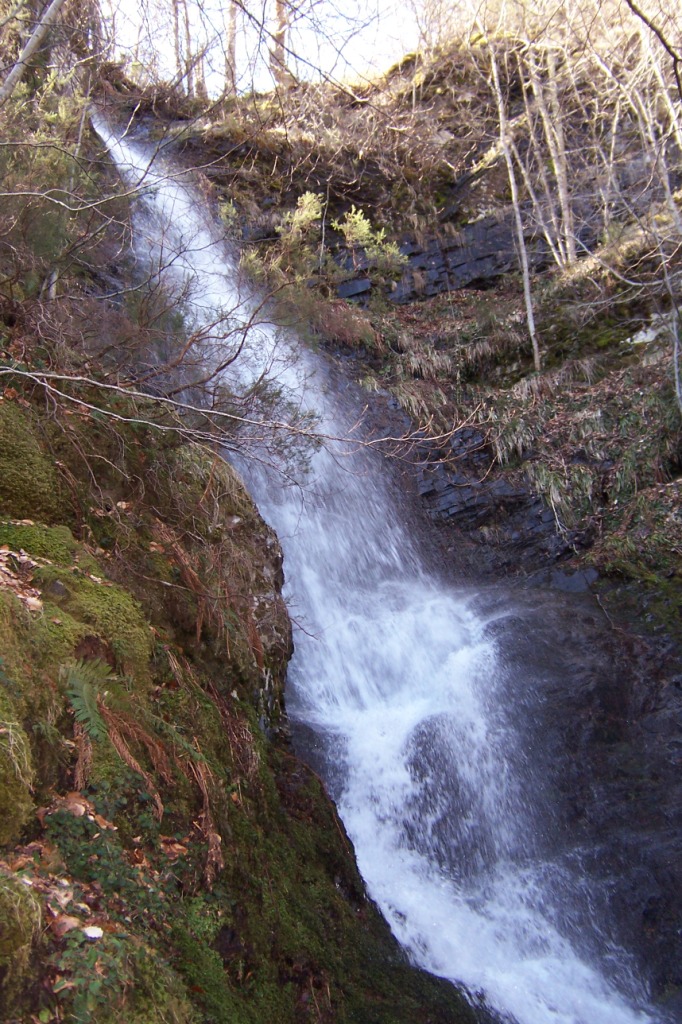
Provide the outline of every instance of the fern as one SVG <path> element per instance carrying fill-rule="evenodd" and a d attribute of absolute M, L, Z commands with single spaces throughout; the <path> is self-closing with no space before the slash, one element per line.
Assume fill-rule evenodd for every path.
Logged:
<path fill-rule="evenodd" d="M 101 741 L 108 737 L 108 732 L 98 706 L 98 695 L 100 690 L 112 677 L 111 670 L 107 664 L 99 659 L 87 661 L 79 660 L 63 666 L 60 671 L 60 675 L 66 686 L 66 691 L 72 707 L 76 721 L 80 723 L 90 740 Z"/>

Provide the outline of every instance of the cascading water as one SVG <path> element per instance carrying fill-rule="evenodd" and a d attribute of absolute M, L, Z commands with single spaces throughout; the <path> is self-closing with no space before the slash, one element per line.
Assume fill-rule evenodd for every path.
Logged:
<path fill-rule="evenodd" d="M 327 780 L 353 844 L 368 888 L 415 964 L 461 985 L 507 1020 L 525 1024 L 640 1024 L 656 1019 L 608 920 L 608 884 L 592 889 L 583 872 L 594 852 L 558 837 L 547 767 L 555 757 L 549 739 L 529 742 L 548 690 L 561 689 L 563 668 L 540 653 L 549 643 L 539 630 L 528 648 L 534 613 L 509 596 L 452 589 L 422 569 L 420 554 L 401 522 L 391 483 L 375 453 L 334 441 L 317 451 L 302 487 L 290 485 L 252 460 L 240 466 L 264 516 L 276 529 L 284 549 L 289 604 L 298 627 L 288 686 L 288 714 L 317 734 Z M 116 139 L 100 120 L 95 124 L 126 181 L 143 185 L 135 210 L 136 250 L 147 266 L 161 266 L 166 281 L 185 292 L 185 316 L 199 324 L 229 310 L 229 317 L 247 319 L 256 301 L 237 286 L 234 263 L 200 198 L 144 144 Z M 338 439 L 357 423 L 357 400 L 332 380 L 325 359 L 288 338 L 278 375 L 320 419 L 319 430 Z M 275 330 L 260 326 L 229 375 L 247 381 L 276 362 Z M 206 360 L 220 361 L 220 352 L 206 351 Z"/>

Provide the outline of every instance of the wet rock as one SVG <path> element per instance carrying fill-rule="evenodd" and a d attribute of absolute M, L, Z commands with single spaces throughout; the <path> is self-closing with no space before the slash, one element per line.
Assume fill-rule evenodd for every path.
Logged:
<path fill-rule="evenodd" d="M 553 590 L 565 593 L 579 594 L 589 591 L 599 578 L 599 574 L 596 569 L 590 567 L 573 571 L 566 571 L 556 567 L 540 571 L 533 575 L 531 582 L 536 585 L 549 587 Z"/>
<path fill-rule="evenodd" d="M 418 489 L 430 517 L 438 522 L 445 522 L 469 534 L 473 541 L 506 549 L 503 560 L 531 563 L 534 557 L 557 559 L 569 550 L 567 540 L 557 535 L 555 517 L 540 497 L 533 492 L 523 473 L 513 477 L 489 474 L 490 455 L 482 449 L 482 438 L 474 432 L 468 443 L 473 459 L 466 458 L 467 440 L 454 438 L 452 442 L 461 455 L 453 465 L 445 462 L 423 464 L 418 472 Z"/>
<path fill-rule="evenodd" d="M 368 278 L 362 278 L 341 283 L 337 287 L 337 295 L 341 298 L 349 299 L 350 298 L 355 298 L 370 291 L 372 284 Z"/>
<path fill-rule="evenodd" d="M 474 427 L 463 427 L 453 433 L 446 445 L 436 445 L 427 439 L 420 442 L 416 481 L 416 489 L 428 517 L 441 527 L 449 553 L 455 553 L 463 571 L 472 570 L 478 574 L 528 574 L 539 573 L 589 547 L 592 541 L 590 530 L 570 531 L 559 528 L 555 514 L 541 495 L 537 494 L 523 468 L 503 469 L 496 465 L 492 452 L 483 433 Z M 555 588 L 568 592 L 579 592 L 589 586 L 588 578 L 557 575 Z M 554 582 L 547 578 L 545 584 L 554 587 Z"/>
<path fill-rule="evenodd" d="M 664 651 L 638 645 L 613 627 L 588 594 L 561 594 L 535 586 L 518 591 L 514 615 L 497 615 L 508 593 L 502 592 L 497 605 L 494 591 L 480 595 L 482 610 L 490 613 L 489 634 L 505 653 L 502 680 L 513 687 L 513 711 L 517 742 L 509 751 L 517 776 L 532 796 L 543 827 L 524 835 L 524 842 L 551 871 L 554 881 L 579 866 L 582 875 L 597 882 L 576 895 L 570 914 L 557 922 L 566 935 L 582 942 L 584 951 L 599 959 L 606 973 L 616 969 L 596 943 L 586 947 L 590 919 L 606 925 L 613 947 L 627 947 L 656 998 L 682 984 L 682 832 L 680 828 L 682 801 L 682 699 Z M 563 573 L 565 579 L 578 584 L 580 574 Z"/>

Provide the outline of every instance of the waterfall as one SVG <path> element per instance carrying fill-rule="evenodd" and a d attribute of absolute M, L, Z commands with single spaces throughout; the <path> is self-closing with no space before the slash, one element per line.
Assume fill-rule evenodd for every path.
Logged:
<path fill-rule="evenodd" d="M 287 705 L 292 721 L 313 735 L 326 780 L 351 839 L 369 891 L 414 963 L 463 987 L 474 1001 L 482 998 L 503 1020 L 520 1024 L 638 1024 L 658 1020 L 610 919 L 608 879 L 591 882 L 587 868 L 594 853 L 561 832 L 553 802 L 551 735 L 540 726 L 548 692 L 568 701 L 572 685 L 547 633 L 538 625 L 538 603 L 504 591 L 453 587 L 428 572 L 411 531 L 402 524 L 399 494 L 380 456 L 356 443 L 332 440 L 317 451 L 300 486 L 252 459 L 238 463 L 264 518 L 276 529 L 285 553 L 286 595 L 295 625 L 295 651 L 288 678 Z M 212 322 L 219 313 L 247 321 L 258 300 L 237 282 L 235 262 L 200 195 L 146 144 L 117 138 L 99 119 L 95 123 L 125 181 L 142 184 L 133 215 L 137 256 L 181 293 L 189 323 Z M 240 360 L 225 371 L 234 387 L 269 368 L 318 420 L 319 430 L 333 438 L 354 437 L 361 405 L 351 386 L 342 386 L 324 356 L 262 323 L 248 340 Z M 206 361 L 220 362 L 219 341 L 205 351 Z"/>

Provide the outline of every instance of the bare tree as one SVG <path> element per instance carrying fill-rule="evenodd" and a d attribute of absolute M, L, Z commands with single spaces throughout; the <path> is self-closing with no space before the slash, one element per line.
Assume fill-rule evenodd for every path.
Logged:
<path fill-rule="evenodd" d="M 226 89 L 228 93 L 237 94 L 237 22 L 238 8 L 234 0 L 228 0 L 227 6 L 222 8 L 223 21 L 225 33 L 224 56 Z"/>
<path fill-rule="evenodd" d="M 45 41 L 49 31 L 56 21 L 65 0 L 52 0 L 48 7 L 40 17 L 31 35 L 22 50 L 17 60 L 0 88 L 0 108 L 6 103 L 23 77 L 31 61 Z"/>
<path fill-rule="evenodd" d="M 292 10 L 287 0 L 274 0 L 274 28 L 272 32 L 269 50 L 269 65 L 274 81 L 278 87 L 285 87 L 291 79 L 291 75 L 287 66 L 287 51 L 286 47 L 287 37 L 290 26 Z"/>
<path fill-rule="evenodd" d="M 490 44 L 489 51 L 491 66 L 491 79 L 498 111 L 500 144 L 507 169 L 512 201 L 518 254 L 521 267 L 527 324 L 533 352 L 534 365 L 537 372 L 541 371 L 541 357 L 535 321 L 530 274 L 530 266 L 526 244 L 519 189 L 511 145 L 506 108 L 506 102 L 501 85 L 497 57 L 494 46 Z"/>
<path fill-rule="evenodd" d="M 662 27 L 657 21 L 654 16 L 649 14 L 634 0 L 624 0 L 628 7 L 633 13 L 651 32 L 656 38 L 670 58 L 678 95 L 682 101 L 682 45 L 673 43 L 668 33 L 668 27 L 674 27 L 675 23 L 670 14 L 666 17 L 667 27 Z"/>

